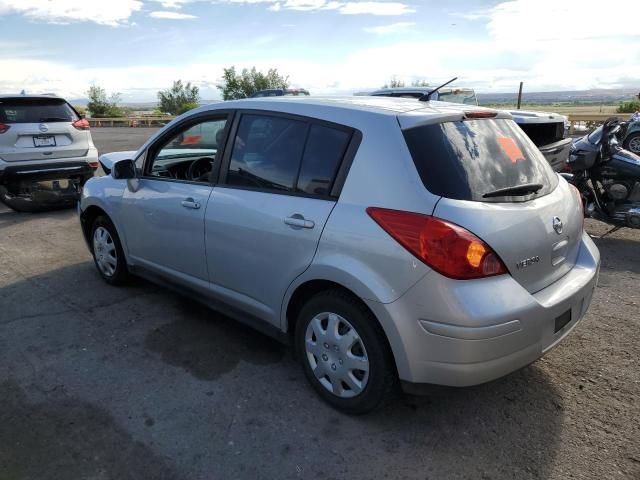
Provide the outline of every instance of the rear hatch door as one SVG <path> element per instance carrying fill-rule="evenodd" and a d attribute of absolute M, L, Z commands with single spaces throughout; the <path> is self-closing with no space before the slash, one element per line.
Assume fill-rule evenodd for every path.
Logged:
<path fill-rule="evenodd" d="M 462 226 L 486 242 L 500 257 L 515 280 L 532 293 L 541 290 L 567 273 L 575 265 L 582 232 L 582 213 L 579 199 L 572 192 L 568 184 L 554 173 L 540 152 L 513 121 L 508 119 L 464 119 L 425 125 L 417 124 L 402 131 L 424 185 L 432 193 L 442 196 L 434 211 L 435 216 Z"/>
<path fill-rule="evenodd" d="M 53 97 L 18 97 L 16 98 L 0 98 L 0 124 L 4 124 L 0 137 L 0 158 L 7 162 L 15 162 L 37 160 L 51 160 L 86 156 L 89 146 L 89 130 L 78 130 L 72 125 L 79 117 L 72 107 L 64 100 Z"/>

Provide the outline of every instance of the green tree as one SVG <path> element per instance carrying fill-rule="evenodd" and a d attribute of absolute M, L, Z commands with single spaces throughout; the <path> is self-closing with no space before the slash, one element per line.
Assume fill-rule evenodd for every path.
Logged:
<path fill-rule="evenodd" d="M 222 84 L 216 87 L 222 91 L 223 100 L 229 100 L 246 98 L 260 90 L 281 88 L 286 89 L 289 85 L 288 76 L 283 76 L 274 68 L 268 70 L 266 74 L 259 71 L 254 67 L 250 69 L 243 69 L 241 73 L 236 72 L 235 65 L 224 69 Z"/>
<path fill-rule="evenodd" d="M 179 115 L 187 111 L 197 107 L 200 100 L 199 89 L 197 86 L 192 86 L 190 82 L 183 84 L 182 80 L 173 81 L 173 86 L 169 89 L 158 92 L 159 105 L 159 109 L 163 112 L 175 115 Z"/>
<path fill-rule="evenodd" d="M 89 101 L 87 104 L 87 109 L 93 118 L 106 117 L 117 117 L 124 116 L 124 113 L 122 109 L 118 107 L 118 103 L 121 101 L 121 97 L 120 93 L 113 93 L 108 98 L 105 90 L 97 85 L 92 84 L 87 92 L 86 91 Z"/>
<path fill-rule="evenodd" d="M 405 86 L 405 82 L 399 79 L 394 75 L 390 80 L 389 82 L 384 84 L 381 88 L 400 88 Z"/>
<path fill-rule="evenodd" d="M 636 111 L 640 111 L 640 101 L 636 100 L 621 103 L 616 112 L 619 113 L 635 113 Z"/>

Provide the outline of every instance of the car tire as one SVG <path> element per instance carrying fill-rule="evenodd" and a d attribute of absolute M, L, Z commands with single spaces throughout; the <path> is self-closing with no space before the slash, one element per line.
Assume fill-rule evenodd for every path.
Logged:
<path fill-rule="evenodd" d="M 377 320 L 363 303 L 348 293 L 340 290 L 327 290 L 314 295 L 301 307 L 296 324 L 295 337 L 296 352 L 308 380 L 319 395 L 333 407 L 350 414 L 362 414 L 375 410 L 392 400 L 398 390 L 398 379 L 394 359 L 385 335 Z"/>
<path fill-rule="evenodd" d="M 635 132 L 628 135 L 625 139 L 623 143 L 623 148 L 630 151 L 636 155 L 640 155 L 640 132 Z"/>
<path fill-rule="evenodd" d="M 129 278 L 129 274 L 124 254 L 120 240 L 115 227 L 109 218 L 105 216 L 98 216 L 93 223 L 91 231 L 90 244 L 91 251 L 97 269 L 102 278 L 109 284 L 116 286 L 125 284 Z"/>

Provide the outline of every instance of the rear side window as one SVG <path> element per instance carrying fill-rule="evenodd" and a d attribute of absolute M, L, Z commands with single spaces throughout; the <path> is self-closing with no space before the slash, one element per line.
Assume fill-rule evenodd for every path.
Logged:
<path fill-rule="evenodd" d="M 351 135 L 345 131 L 319 125 L 312 125 L 309 135 L 304 154 L 297 184 L 297 191 L 315 195 L 329 195 L 331 187 L 341 161 L 346 151 Z"/>
<path fill-rule="evenodd" d="M 293 192 L 306 139 L 308 124 L 304 122 L 285 118 L 256 115 L 243 115 L 234 142 L 228 176 L 227 183 L 231 185 Z"/>
<path fill-rule="evenodd" d="M 266 115 L 244 114 L 241 118 L 233 144 L 227 180 L 227 185 L 271 191 L 277 191 L 319 196 L 329 196 L 337 173 L 352 136 L 352 131 L 312 123 L 302 120 Z"/>
<path fill-rule="evenodd" d="M 72 122 L 78 120 L 78 116 L 68 103 L 63 100 L 53 98 L 49 99 L 45 98 L 18 98 L 14 99 L 0 99 L 0 123 L 33 123 Z"/>
<path fill-rule="evenodd" d="M 418 172 L 425 186 L 431 193 L 452 199 L 482 201 L 519 201 L 548 194 L 557 186 L 557 177 L 540 152 L 513 121 L 504 119 L 477 119 L 414 127 L 403 132 Z M 540 185 L 536 192 L 523 197 L 508 195 L 495 196 L 491 194 L 503 189 L 510 189 L 528 185 Z"/>

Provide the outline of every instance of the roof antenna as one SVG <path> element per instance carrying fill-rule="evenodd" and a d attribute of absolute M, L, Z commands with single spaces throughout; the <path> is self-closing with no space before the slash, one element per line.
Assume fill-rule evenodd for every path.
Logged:
<path fill-rule="evenodd" d="M 422 96 L 417 100 L 422 101 L 426 101 L 424 102 L 430 101 L 431 96 L 439 90 L 449 84 L 457 80 L 458 77 L 455 77 L 443 84 L 435 88 L 428 93 Z"/>

